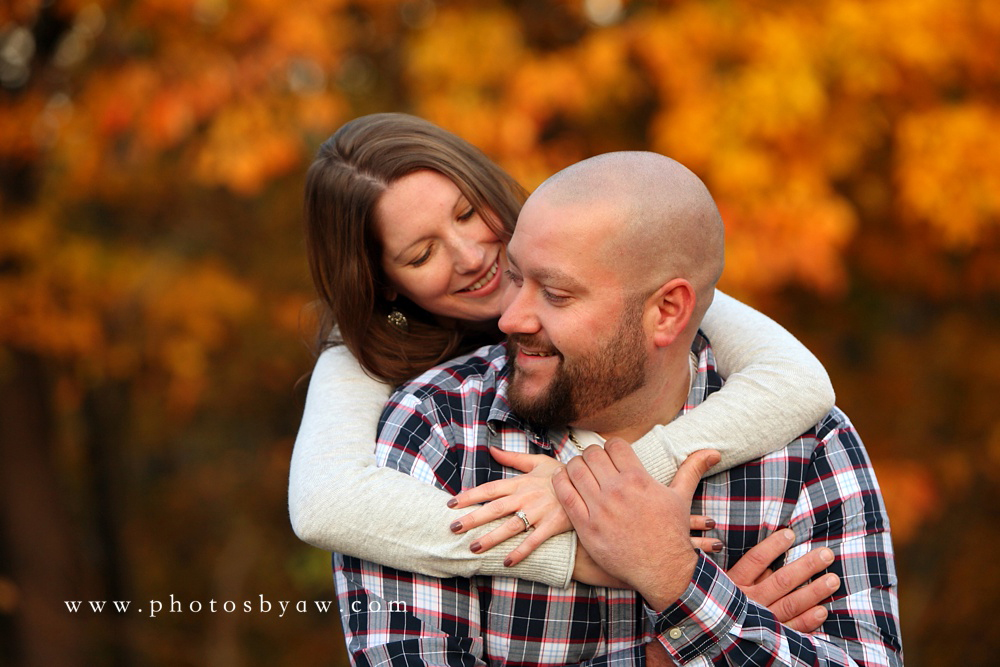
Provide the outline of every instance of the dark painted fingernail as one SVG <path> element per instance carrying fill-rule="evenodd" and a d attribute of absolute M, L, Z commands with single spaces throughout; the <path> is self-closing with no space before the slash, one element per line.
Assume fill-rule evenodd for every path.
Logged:
<path fill-rule="evenodd" d="M 479 553 L 482 549 L 482 544 L 477 541 L 473 542 L 470 546 L 470 550 L 474 553 Z"/>
<path fill-rule="evenodd" d="M 724 547 L 724 543 L 720 541 L 716 541 L 711 544 L 711 551 L 714 553 L 718 553 L 723 551 Z"/>
<path fill-rule="evenodd" d="M 512 564 L 512 559 L 508 558 L 506 558 L 503 563 L 504 567 L 510 567 Z"/>
<path fill-rule="evenodd" d="M 453 498 L 447 502 L 447 507 L 452 508 L 456 506 L 458 502 L 457 499 Z"/>
<path fill-rule="evenodd" d="M 707 518 L 705 522 L 706 529 L 713 529 L 716 525 L 715 519 Z"/>
<path fill-rule="evenodd" d="M 451 524 L 450 525 L 450 530 L 455 533 L 457 533 L 461 530 L 462 526 L 461 522 L 460 521 L 456 521 Z"/>

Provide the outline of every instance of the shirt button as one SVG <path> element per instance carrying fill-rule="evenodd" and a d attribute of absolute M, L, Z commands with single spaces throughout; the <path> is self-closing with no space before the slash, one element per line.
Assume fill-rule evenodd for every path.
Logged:
<path fill-rule="evenodd" d="M 681 638 L 683 634 L 683 630 L 679 627 L 675 627 L 668 630 L 668 635 L 671 639 L 676 640 Z"/>

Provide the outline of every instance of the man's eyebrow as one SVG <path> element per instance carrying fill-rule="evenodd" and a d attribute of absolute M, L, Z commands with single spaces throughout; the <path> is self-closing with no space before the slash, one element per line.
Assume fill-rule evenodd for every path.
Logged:
<path fill-rule="evenodd" d="M 531 272 L 531 277 L 539 282 L 552 285 L 573 291 L 584 291 L 583 284 L 578 281 L 571 275 L 557 269 L 547 268 L 541 268 Z"/>
<path fill-rule="evenodd" d="M 548 284 L 573 291 L 584 292 L 584 285 L 568 274 L 557 269 L 543 267 L 526 273 L 529 277 L 536 281 L 544 284 Z M 516 261 L 510 253 L 508 248 L 507 255 L 508 262 L 513 269 L 523 273 L 518 266 Z"/>

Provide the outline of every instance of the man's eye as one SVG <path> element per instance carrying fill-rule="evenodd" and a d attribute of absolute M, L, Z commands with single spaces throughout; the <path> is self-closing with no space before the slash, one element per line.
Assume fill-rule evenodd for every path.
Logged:
<path fill-rule="evenodd" d="M 505 269 L 504 272 L 505 276 L 516 286 L 520 287 L 522 282 L 521 277 L 509 269 Z"/>
<path fill-rule="evenodd" d="M 542 291 L 544 299 L 555 305 L 559 305 L 564 303 L 568 301 L 570 297 L 562 295 L 555 294 L 544 288 Z"/>

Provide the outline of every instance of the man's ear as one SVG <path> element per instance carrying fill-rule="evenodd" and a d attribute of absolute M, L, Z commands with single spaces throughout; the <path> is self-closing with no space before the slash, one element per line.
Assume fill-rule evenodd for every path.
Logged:
<path fill-rule="evenodd" d="M 687 327 L 695 308 L 696 296 L 694 288 L 686 279 L 676 278 L 664 284 L 652 294 L 647 302 L 647 312 L 651 312 L 653 320 L 653 342 L 658 347 L 665 347 L 671 344 Z"/>

